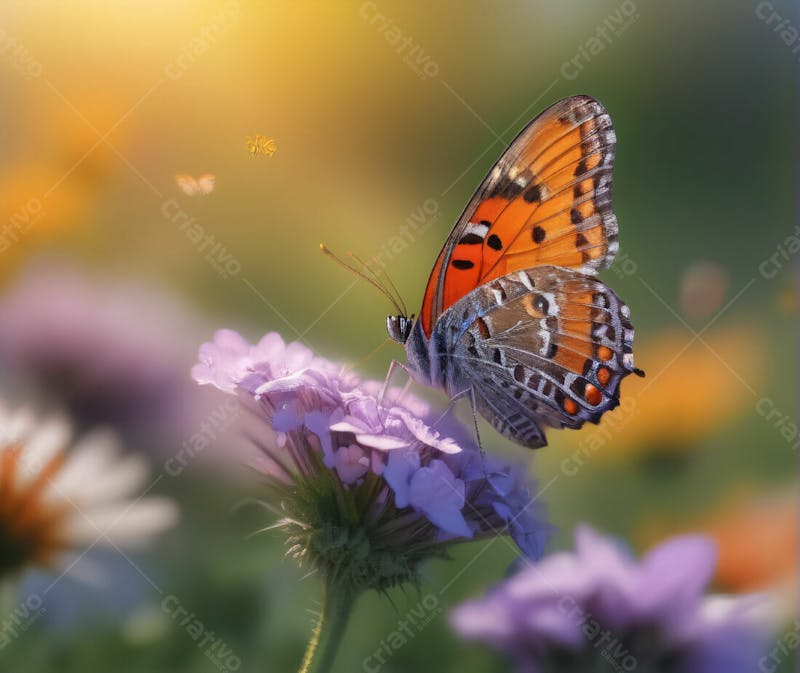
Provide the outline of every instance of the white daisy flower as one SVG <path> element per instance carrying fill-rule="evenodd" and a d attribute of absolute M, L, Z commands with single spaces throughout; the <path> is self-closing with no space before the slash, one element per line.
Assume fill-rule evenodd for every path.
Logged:
<path fill-rule="evenodd" d="M 56 570 L 69 567 L 71 561 L 96 544 L 122 548 L 137 548 L 150 537 L 175 523 L 178 516 L 177 506 L 168 498 L 142 495 L 150 486 L 148 465 L 144 457 L 123 454 L 115 435 L 109 431 L 98 430 L 86 435 L 70 447 L 71 435 L 69 424 L 62 418 L 54 417 L 41 422 L 28 410 L 11 412 L 0 406 L 0 577 L 16 573 L 33 564 Z"/>

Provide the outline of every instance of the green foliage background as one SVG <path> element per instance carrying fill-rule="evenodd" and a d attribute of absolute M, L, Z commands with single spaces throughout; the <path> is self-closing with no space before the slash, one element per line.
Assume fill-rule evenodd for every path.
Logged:
<path fill-rule="evenodd" d="M 34 247 L 3 258 L 4 283 L 10 285 L 28 258 L 43 251 L 77 258 L 102 272 L 140 274 L 180 294 L 213 325 L 236 327 L 252 338 L 272 329 L 293 340 L 295 327 L 319 353 L 356 363 L 385 339 L 383 299 L 320 257 L 318 243 L 370 257 L 384 248 L 422 205 L 432 198 L 440 215 L 388 261 L 388 269 L 410 306 L 417 306 L 432 262 L 450 226 L 504 145 L 532 116 L 560 97 L 583 92 L 599 98 L 612 114 L 618 138 L 614 191 L 624 257 L 635 261 L 639 272 L 622 277 L 609 270 L 603 276 L 631 306 L 639 342 L 655 341 L 663 331 L 685 329 L 641 281 L 645 279 L 671 306 L 677 306 L 680 275 L 696 259 L 716 260 L 731 273 L 729 297 L 756 279 L 720 320 L 733 329 L 755 326 L 766 337 L 753 345 L 766 359 L 759 394 L 790 415 L 794 408 L 795 320 L 776 309 L 777 297 L 791 282 L 791 260 L 775 278 L 763 278 L 758 268 L 793 230 L 795 204 L 796 56 L 749 2 L 608 2 L 261 3 L 241 0 L 232 20 L 198 53 L 197 40 L 224 8 L 219 2 L 81 3 L 3 3 L 0 26 L 43 65 L 44 77 L 23 78 L 8 58 L 0 63 L 2 176 L 46 166 L 67 167 L 98 139 L 44 81 L 52 82 L 103 134 L 156 83 L 161 82 L 108 136 L 155 192 L 103 143 L 61 188 L 75 191 L 74 179 L 87 181 L 80 207 Z M 118 557 L 111 589 L 85 588 L 68 578 L 47 597 L 48 613 L 1 651 L 2 671 L 212 672 L 215 665 L 159 606 L 164 595 L 175 595 L 242 660 L 240 671 L 292 671 L 300 660 L 319 597 L 319 585 L 285 558 L 276 535 L 245 536 L 271 522 L 266 511 L 231 508 L 253 490 L 199 469 L 161 480 L 155 490 L 179 499 L 184 520 L 147 553 L 132 557 L 149 579 Z M 792 484 L 796 457 L 786 442 L 748 403 L 746 412 L 718 427 L 689 451 L 617 461 L 588 460 L 575 477 L 562 479 L 544 496 L 558 530 L 553 548 L 567 547 L 575 524 L 585 521 L 639 545 L 643 520 L 681 522 L 706 514 L 740 484 L 765 494 Z M 359 603 L 336 669 L 354 672 L 428 592 L 435 594 L 444 610 L 501 579 L 515 553 L 500 541 L 459 546 L 450 561 L 431 563 L 422 592 L 395 592 L 392 603 L 370 594 Z M 477 646 L 461 644 L 438 615 L 413 641 L 396 651 L 382 671 L 506 671 L 507 665 Z M 242 267 L 241 275 L 223 280 L 163 211 L 163 202 L 172 198 L 231 251 Z M 579 56 L 589 39 L 624 6 L 634 5 L 636 20 L 589 59 Z M 386 37 L 390 29 L 401 32 L 437 67 L 435 77 L 420 78 Z M 174 188 L 174 173 L 216 173 L 217 188 L 209 198 L 188 200 Z M 557 473 L 570 441 L 554 432 L 552 446 L 536 455 L 531 468 L 543 485 Z M 276 156 L 251 158 L 243 139 L 258 132 L 277 139 Z M 402 355 L 388 346 L 359 369 L 381 378 L 390 358 Z M 520 456 L 486 428 L 487 450 Z M 770 7 L 797 25 L 791 3 L 775 0 Z M 189 50 L 178 78 L 164 72 Z M 576 78 L 567 78 L 564 64 L 582 58 Z M 652 376 L 668 363 L 639 362 Z M 269 308 L 243 279 L 268 298 Z"/>

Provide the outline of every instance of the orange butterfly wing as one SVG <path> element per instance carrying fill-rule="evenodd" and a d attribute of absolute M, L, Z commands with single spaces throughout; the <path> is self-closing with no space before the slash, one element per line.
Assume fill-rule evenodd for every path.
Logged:
<path fill-rule="evenodd" d="M 520 133 L 490 171 L 457 222 L 437 259 L 427 285 L 420 316 L 424 333 L 429 336 L 438 317 L 447 308 L 481 284 L 514 271 L 545 265 L 573 268 L 590 275 L 610 265 L 617 250 L 617 222 L 611 206 L 611 174 L 616 140 L 610 117 L 601 104 L 590 96 L 574 96 L 555 103 L 536 118 Z"/>

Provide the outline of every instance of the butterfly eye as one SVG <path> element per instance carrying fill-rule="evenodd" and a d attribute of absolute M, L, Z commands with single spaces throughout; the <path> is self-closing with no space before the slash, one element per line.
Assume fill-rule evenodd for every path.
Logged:
<path fill-rule="evenodd" d="M 390 315 L 387 318 L 387 331 L 390 337 L 395 341 L 401 344 L 406 343 L 410 334 L 412 325 L 412 320 L 404 316 Z"/>

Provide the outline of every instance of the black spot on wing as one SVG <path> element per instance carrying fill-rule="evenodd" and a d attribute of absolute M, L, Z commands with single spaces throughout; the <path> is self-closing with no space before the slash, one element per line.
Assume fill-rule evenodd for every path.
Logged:
<path fill-rule="evenodd" d="M 501 250 L 503 246 L 502 247 L 502 242 L 500 238 L 495 234 L 491 234 L 487 240 L 487 245 L 491 248 L 495 250 Z"/>
<path fill-rule="evenodd" d="M 515 198 L 523 191 L 524 185 L 515 180 L 511 180 L 508 176 L 504 176 L 492 190 L 488 195 L 490 197 L 499 197 L 510 200 Z"/>
<path fill-rule="evenodd" d="M 524 194 L 523 197 L 526 202 L 531 203 L 538 201 L 541 201 L 541 190 L 539 185 L 533 185 L 527 189 Z"/>

